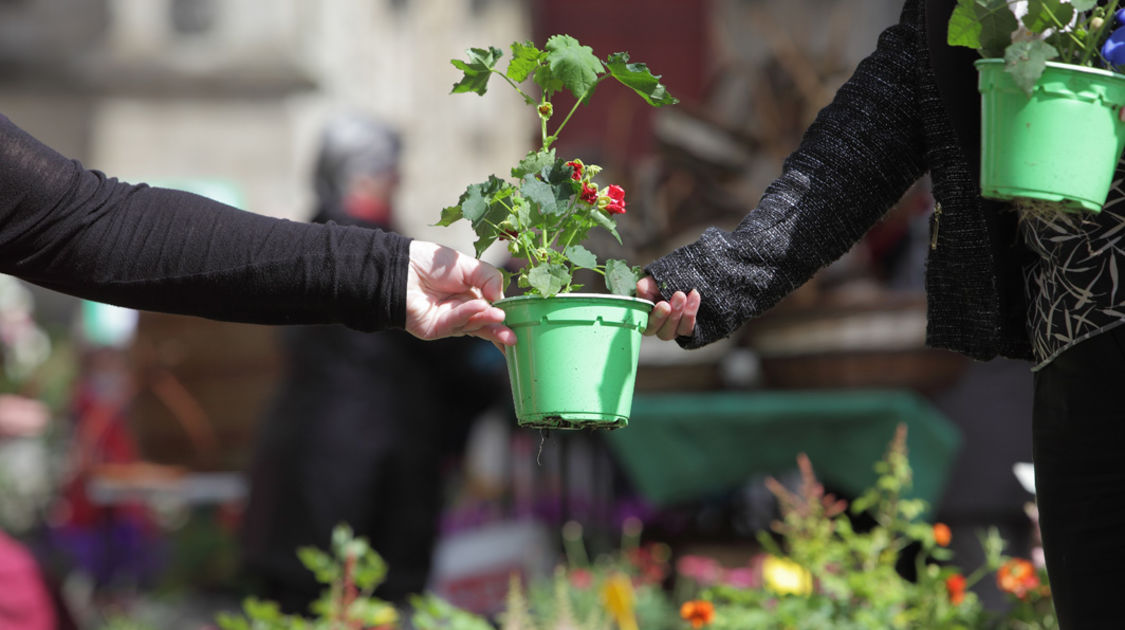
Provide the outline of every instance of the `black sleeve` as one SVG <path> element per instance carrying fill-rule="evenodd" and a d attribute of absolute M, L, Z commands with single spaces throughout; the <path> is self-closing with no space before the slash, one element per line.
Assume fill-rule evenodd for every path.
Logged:
<path fill-rule="evenodd" d="M 116 305 L 233 321 L 268 324 L 341 323 L 361 331 L 404 326 L 409 239 L 392 233 L 349 226 L 304 224 L 253 214 L 190 193 L 123 183 L 57 154 L 0 115 L 0 271 L 60 292 Z"/>
<path fill-rule="evenodd" d="M 702 299 L 694 336 L 677 339 L 685 347 L 699 347 L 727 336 L 748 319 L 760 314 L 809 279 L 817 270 L 843 255 L 901 196 L 924 172 L 924 141 L 917 100 L 917 67 L 918 24 L 916 1 L 907 1 L 899 22 L 882 33 L 876 51 L 860 63 L 852 77 L 839 89 L 832 103 L 823 109 L 805 134 L 798 149 L 785 160 L 782 174 L 768 187 L 759 203 L 731 233 L 709 227 L 698 240 L 653 262 L 646 270 L 655 278 L 665 298 L 677 290 L 699 289 Z"/>

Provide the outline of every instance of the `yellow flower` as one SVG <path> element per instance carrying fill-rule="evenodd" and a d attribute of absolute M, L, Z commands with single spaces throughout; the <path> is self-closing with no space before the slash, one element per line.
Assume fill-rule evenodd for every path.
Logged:
<path fill-rule="evenodd" d="M 812 592 L 812 576 L 806 569 L 791 560 L 770 555 L 765 558 L 763 565 L 763 581 L 766 588 L 771 591 L 780 595 L 784 594 L 807 595 Z"/>
<path fill-rule="evenodd" d="M 620 630 L 638 630 L 634 609 L 635 598 L 632 584 L 627 576 L 621 573 L 616 573 L 605 582 L 602 591 L 602 598 L 606 608 L 614 619 Z"/>

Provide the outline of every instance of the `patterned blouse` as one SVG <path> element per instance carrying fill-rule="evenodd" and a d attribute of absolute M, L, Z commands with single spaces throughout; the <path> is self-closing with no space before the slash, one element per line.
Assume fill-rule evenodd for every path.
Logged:
<path fill-rule="evenodd" d="M 1020 215 L 1020 231 L 1026 244 L 1037 256 L 1034 263 L 1026 269 L 1027 292 L 1030 304 L 1030 331 L 1035 359 L 1033 371 L 1040 369 L 1073 345 L 1125 323 L 1125 288 L 1119 266 L 1125 264 L 1125 161 L 1119 162 L 1107 200 L 1100 213 L 1058 213 L 1017 204 Z"/>

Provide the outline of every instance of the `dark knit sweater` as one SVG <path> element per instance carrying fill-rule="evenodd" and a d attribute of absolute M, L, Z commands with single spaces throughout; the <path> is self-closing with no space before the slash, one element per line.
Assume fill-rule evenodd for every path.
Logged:
<path fill-rule="evenodd" d="M 361 331 L 404 326 L 409 239 L 390 233 L 350 226 L 304 224 L 247 213 L 194 194 L 120 182 L 55 153 L 0 115 L 0 271 L 61 292 L 116 305 L 233 321 L 272 324 L 341 323 Z"/>
<path fill-rule="evenodd" d="M 699 289 L 703 297 L 694 336 L 678 340 L 684 347 L 698 347 L 727 336 L 748 319 L 764 312 L 826 265 L 845 254 L 926 170 L 931 171 L 937 207 L 931 228 L 938 233 L 927 263 L 928 324 L 927 341 L 932 346 L 952 349 L 981 360 L 1000 355 L 1030 359 L 1021 268 L 1027 256 L 1017 237 L 1015 216 L 1006 206 L 981 200 L 977 180 L 979 157 L 979 96 L 975 88 L 974 51 L 946 46 L 945 31 L 954 0 L 907 0 L 898 23 L 882 33 L 875 52 L 866 58 L 806 132 L 798 149 L 785 160 L 782 174 L 769 186 L 758 204 L 731 233 L 710 227 L 697 241 L 657 260 L 647 267 L 666 297 L 676 290 Z"/>

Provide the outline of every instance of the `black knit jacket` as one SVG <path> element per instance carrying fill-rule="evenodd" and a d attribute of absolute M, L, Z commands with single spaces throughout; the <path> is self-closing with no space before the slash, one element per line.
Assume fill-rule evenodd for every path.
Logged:
<path fill-rule="evenodd" d="M 303 224 L 244 212 L 187 192 L 124 183 L 58 154 L 0 115 L 0 271 L 57 291 L 110 304 L 231 321 L 267 324 L 307 324 L 340 323 L 362 331 L 404 327 L 410 240 L 397 234 L 352 226 Z"/>
<path fill-rule="evenodd" d="M 875 52 L 866 58 L 807 130 L 798 149 L 785 160 L 782 174 L 769 186 L 758 204 L 731 233 L 710 227 L 698 240 L 653 262 L 646 270 L 655 277 L 665 297 L 677 290 L 699 289 L 703 298 L 694 335 L 678 339 L 683 347 L 695 348 L 727 336 L 748 319 L 761 314 L 855 244 L 926 170 L 931 172 L 936 206 L 931 225 L 936 240 L 927 262 L 928 345 L 955 350 L 982 361 L 997 356 L 1031 359 L 1022 268 L 1028 256 L 1017 235 L 1015 215 L 1005 205 L 981 199 L 978 186 L 980 119 L 973 50 L 945 45 L 946 28 L 955 0 L 907 0 L 898 23 L 882 33 Z"/>

